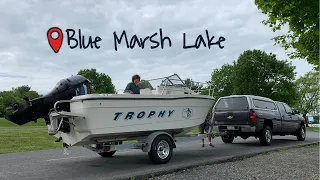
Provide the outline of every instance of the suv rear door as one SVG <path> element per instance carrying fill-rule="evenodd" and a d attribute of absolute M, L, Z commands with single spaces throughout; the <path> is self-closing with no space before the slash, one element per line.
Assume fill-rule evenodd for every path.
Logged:
<path fill-rule="evenodd" d="M 249 107 L 248 100 L 246 96 L 240 96 L 238 97 L 224 97 L 218 100 L 217 104 L 215 105 L 214 112 L 214 120 L 216 125 L 244 125 L 249 123 Z"/>

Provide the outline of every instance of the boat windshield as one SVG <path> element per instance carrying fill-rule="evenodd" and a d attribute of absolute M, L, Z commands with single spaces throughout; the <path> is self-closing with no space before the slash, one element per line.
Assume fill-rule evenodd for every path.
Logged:
<path fill-rule="evenodd" d="M 166 77 L 152 79 L 146 80 L 142 79 L 139 84 L 140 89 L 145 89 L 156 90 L 157 87 L 171 87 L 184 88 L 188 89 L 194 93 L 200 93 L 204 92 L 204 94 L 209 94 L 210 97 L 212 93 L 212 89 L 211 82 L 206 82 L 204 83 L 200 82 L 196 82 L 189 78 L 184 80 L 183 80 L 176 74 L 174 74 Z M 122 88 L 121 91 L 123 91 Z"/>
<path fill-rule="evenodd" d="M 160 86 L 168 86 L 183 87 L 187 87 L 184 82 L 177 74 L 173 74 L 173 75 L 166 77 L 159 78 L 147 80 L 141 80 L 140 85 L 139 85 L 141 89 L 143 89 L 148 88 L 152 90 L 153 89 Z"/>
<path fill-rule="evenodd" d="M 179 76 L 177 74 L 173 74 L 175 75 L 172 75 L 168 77 L 165 78 L 160 85 L 161 86 L 171 86 L 182 87 L 186 87 L 186 86 Z"/>

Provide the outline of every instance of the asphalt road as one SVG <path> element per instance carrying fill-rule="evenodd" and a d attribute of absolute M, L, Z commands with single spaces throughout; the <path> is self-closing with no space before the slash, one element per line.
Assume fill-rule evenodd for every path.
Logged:
<path fill-rule="evenodd" d="M 197 167 L 176 172 L 156 177 L 151 180 L 260 180 L 319 180 L 319 147 L 315 146 L 306 146 L 304 147 L 294 148 L 270 153 L 238 161 L 231 162 Z"/>
<path fill-rule="evenodd" d="M 319 142 L 319 133 L 312 132 L 308 132 L 306 141 L 301 142 L 296 140 L 295 136 L 275 136 L 271 146 L 260 146 L 257 139 L 251 138 L 244 140 L 237 138 L 233 144 L 224 144 L 219 138 L 213 139 L 214 148 L 207 146 L 202 148 L 199 141 L 181 143 L 177 144 L 178 148 L 174 149 L 174 153 L 170 163 L 163 165 L 153 165 L 149 160 L 147 154 L 137 150 L 130 150 L 118 152 L 111 158 L 103 158 L 96 154 L 84 148 L 72 148 L 69 156 L 64 156 L 61 149 L 55 150 L 35 151 L 31 152 L 6 154 L 0 155 L 0 180 L 15 180 L 19 179 L 30 180 L 43 180 L 47 179 L 54 180 L 83 180 L 91 179 L 100 180 L 124 178 L 128 178 L 140 175 L 184 167 L 189 165 L 217 161 L 228 157 L 245 155 L 249 153 L 256 153 L 279 148 L 305 144 L 313 142 Z"/>

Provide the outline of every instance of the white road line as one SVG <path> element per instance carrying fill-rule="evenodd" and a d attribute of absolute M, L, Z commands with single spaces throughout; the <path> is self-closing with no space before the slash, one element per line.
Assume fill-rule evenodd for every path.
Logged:
<path fill-rule="evenodd" d="M 76 157 L 69 157 L 63 158 L 53 159 L 45 160 L 48 161 L 54 161 L 61 160 L 74 159 L 88 157 L 95 157 L 93 156 L 80 156 Z"/>
<path fill-rule="evenodd" d="M 96 155 L 90 155 L 88 156 L 84 156 L 70 157 L 60 158 L 54 159 L 50 159 L 46 160 L 47 162 L 52 161 L 64 160 L 73 159 L 83 158 L 90 157 L 96 157 Z M 132 152 L 136 151 L 133 149 L 129 149 L 127 150 L 122 150 L 117 153 L 123 154 L 122 153 Z"/>

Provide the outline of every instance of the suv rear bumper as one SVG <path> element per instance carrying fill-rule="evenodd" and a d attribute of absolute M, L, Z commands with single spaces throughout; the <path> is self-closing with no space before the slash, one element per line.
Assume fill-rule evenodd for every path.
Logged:
<path fill-rule="evenodd" d="M 256 132 L 257 127 L 256 126 L 244 125 L 220 125 L 218 127 L 220 132 L 221 131 L 228 131 L 226 130 L 231 131 L 229 130 L 233 131 L 248 132 Z"/>

